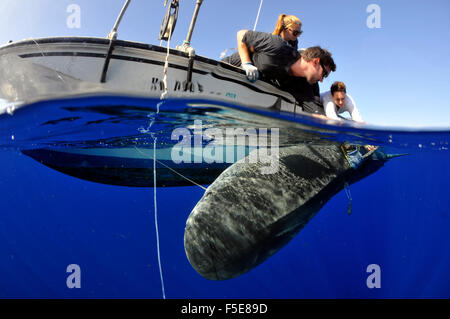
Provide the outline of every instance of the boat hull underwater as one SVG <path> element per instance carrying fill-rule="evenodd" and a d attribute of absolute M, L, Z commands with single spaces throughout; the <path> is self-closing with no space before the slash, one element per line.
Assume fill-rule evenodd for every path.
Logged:
<path fill-rule="evenodd" d="M 46 166 L 68 175 L 85 180 L 110 185 L 136 187 L 164 187 L 202 185 L 210 185 L 231 163 L 223 162 L 206 164 L 193 162 L 175 164 L 171 157 L 172 148 L 156 150 L 156 163 L 153 162 L 153 150 L 134 147 L 127 148 L 87 148 L 83 149 L 77 148 L 65 148 L 51 149 L 47 148 L 22 150 L 22 153 L 32 158 Z M 155 170 L 157 178 L 155 182 L 153 176 Z"/>
<path fill-rule="evenodd" d="M 261 169 L 266 165 L 261 161 L 249 163 L 244 158 L 228 168 L 212 183 L 187 219 L 184 240 L 186 255 L 194 269 L 205 278 L 213 280 L 222 280 L 234 278 L 248 272 L 271 256 L 291 240 L 319 211 L 332 197 L 344 188 L 345 183 L 351 184 L 369 175 L 382 167 L 389 156 L 378 150 L 366 158 L 357 169 L 352 168 L 339 144 L 319 145 L 302 145 L 280 149 L 278 169 L 272 174 L 262 174 Z"/>
<path fill-rule="evenodd" d="M 102 38 L 84 37 L 52 37 L 14 42 L 0 47 L 0 97 L 11 102 L 31 102 L 56 96 L 92 93 L 93 91 L 102 93 L 131 95 L 152 98 L 159 98 L 166 88 L 166 98 L 196 99 L 211 100 L 255 108 L 271 108 L 289 112 L 302 112 L 292 95 L 277 88 L 267 82 L 261 80 L 251 84 L 247 79 L 243 70 L 223 62 L 196 55 L 192 57 L 187 53 L 174 49 L 168 50 L 164 47 L 128 41 L 115 40 L 112 55 L 109 51 L 110 40 Z M 105 60 L 109 61 L 107 72 L 104 76 L 104 82 L 100 81 Z M 165 73 L 167 75 L 165 88 L 163 82 Z M 164 69 L 166 58 L 168 62 L 166 72 Z"/>

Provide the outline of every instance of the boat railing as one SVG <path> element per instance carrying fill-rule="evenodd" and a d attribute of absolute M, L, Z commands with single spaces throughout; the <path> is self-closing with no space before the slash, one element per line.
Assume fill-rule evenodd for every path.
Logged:
<path fill-rule="evenodd" d="M 176 47 L 177 50 L 187 53 L 189 58 L 187 72 L 187 78 L 186 82 L 189 87 L 192 77 L 192 73 L 195 55 L 195 50 L 191 47 L 190 43 L 200 8 L 204 0 L 197 0 L 194 12 L 186 39 L 182 45 Z M 169 5 L 163 20 L 160 31 L 159 39 L 169 41 L 173 33 L 178 15 L 179 0 L 173 0 Z M 111 31 L 107 37 L 110 41 L 110 42 L 102 71 L 100 82 L 105 84 L 110 61 L 118 34 L 118 27 L 131 1 L 132 0 L 126 0 L 126 1 Z M 166 1 L 165 5 L 167 5 L 167 0 Z"/>
<path fill-rule="evenodd" d="M 117 37 L 118 33 L 118 28 L 121 21 L 124 15 L 126 10 L 130 4 L 131 0 L 126 0 L 126 1 L 113 27 L 111 31 L 108 35 L 108 40 L 109 38 L 110 42 L 108 50 L 102 71 L 100 82 L 105 84 L 106 80 L 106 75 L 108 70 L 111 57 Z"/>

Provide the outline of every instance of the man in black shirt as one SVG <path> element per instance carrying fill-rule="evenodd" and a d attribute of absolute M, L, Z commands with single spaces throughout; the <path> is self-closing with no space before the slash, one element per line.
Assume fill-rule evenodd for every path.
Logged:
<path fill-rule="evenodd" d="M 289 71 L 289 75 L 279 80 L 280 88 L 292 94 L 305 112 L 324 116 L 325 112 L 322 104 L 320 101 L 320 92 L 318 82 L 322 82 L 329 74 L 331 72 L 336 70 L 336 66 L 330 52 L 317 46 L 305 49 L 301 52 L 300 57 L 295 63 L 290 66 Z"/>
<path fill-rule="evenodd" d="M 330 72 L 336 70 L 336 65 L 331 57 L 331 53 L 319 47 L 314 47 L 304 50 L 301 54 L 291 45 L 280 37 L 275 35 L 256 31 L 240 30 L 237 35 L 238 41 L 238 52 L 229 57 L 223 59 L 223 61 L 236 66 L 242 66 L 245 71 L 249 80 L 254 81 L 259 78 L 259 73 L 261 73 L 261 78 L 272 83 L 281 89 L 292 94 L 305 112 L 321 115 L 325 114 L 322 104 L 320 102 L 320 94 L 317 82 L 327 77 Z"/>

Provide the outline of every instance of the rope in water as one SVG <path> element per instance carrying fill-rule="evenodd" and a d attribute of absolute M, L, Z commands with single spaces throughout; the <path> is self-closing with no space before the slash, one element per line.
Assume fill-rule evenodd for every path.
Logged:
<path fill-rule="evenodd" d="M 157 205 L 156 184 L 157 186 L 156 177 L 156 152 L 157 138 L 158 137 L 154 136 L 153 155 L 153 173 L 154 205 L 154 211 L 155 225 L 157 245 L 157 253 L 158 261 L 160 276 L 161 286 L 163 299 L 166 299 L 162 267 L 160 249 L 160 244 L 159 235 L 157 213 Z M 160 97 L 163 101 L 167 93 L 167 78 L 168 62 L 170 50 L 170 38 L 171 30 L 169 25 L 169 37 L 167 43 L 167 52 L 163 72 L 163 81 L 164 89 Z M 158 103 L 155 119 L 159 113 L 159 109 L 160 103 Z"/>
<path fill-rule="evenodd" d="M 144 153 L 138 148 L 135 145 L 135 149 L 142 155 L 155 161 L 159 164 L 170 170 L 176 174 L 183 178 L 194 185 L 197 186 L 206 191 L 208 189 L 203 186 L 192 180 L 180 173 L 175 170 L 169 166 L 160 161 L 155 158 L 155 155 L 153 158 Z"/>
<path fill-rule="evenodd" d="M 153 186 L 154 192 L 154 208 L 155 228 L 156 232 L 157 248 L 157 253 L 158 261 L 160 276 L 162 291 L 163 299 L 166 299 L 165 294 L 165 289 L 162 270 L 161 257 L 160 253 L 159 232 L 158 228 L 157 209 L 157 204 L 156 183 L 156 160 L 155 162 L 156 154 L 156 145 L 157 139 L 155 136 L 154 140 L 153 157 L 154 158 L 153 163 L 153 176 L 154 188 Z"/>
<path fill-rule="evenodd" d="M 161 283 L 162 289 L 163 299 L 165 299 L 165 290 L 163 276 L 161 261 L 160 253 L 159 236 L 157 214 L 157 207 L 156 184 L 156 162 L 164 166 L 187 180 L 205 190 L 207 189 L 184 176 L 161 162 L 157 161 L 156 156 L 156 151 L 157 139 L 154 135 L 153 156 L 153 177 L 154 199 L 155 225 L 157 241 L 157 252 Z M 167 94 L 167 77 L 168 63 L 170 51 L 171 26 L 169 26 L 169 35 L 167 43 L 167 52 L 163 72 L 163 81 L 164 89 L 160 97 L 161 100 L 163 100 Z M 263 0 L 261 0 L 256 19 L 254 29 L 255 30 L 258 22 L 263 2 Z M 160 102 L 158 105 L 156 116 L 159 112 L 159 108 Z M 137 151 L 143 154 L 137 147 L 135 147 Z M 167 0 L 166 0 L 165 5 L 167 4 Z M 152 121 L 151 125 L 154 123 Z"/>
<path fill-rule="evenodd" d="M 350 215 L 351 215 L 352 211 L 352 199 L 348 182 L 345 182 L 344 186 L 345 192 L 349 201 L 348 203 L 347 214 Z"/>

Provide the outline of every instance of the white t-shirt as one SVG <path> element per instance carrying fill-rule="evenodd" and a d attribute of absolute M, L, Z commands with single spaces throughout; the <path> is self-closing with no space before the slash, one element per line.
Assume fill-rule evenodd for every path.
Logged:
<path fill-rule="evenodd" d="M 359 122 L 364 122 L 352 98 L 347 94 L 345 94 L 345 101 L 344 105 L 340 108 L 335 104 L 330 90 L 321 94 L 321 101 L 324 107 L 325 112 L 326 116 L 332 119 L 339 120 L 343 120 L 337 115 L 348 111 L 351 116 L 352 120 Z"/>

